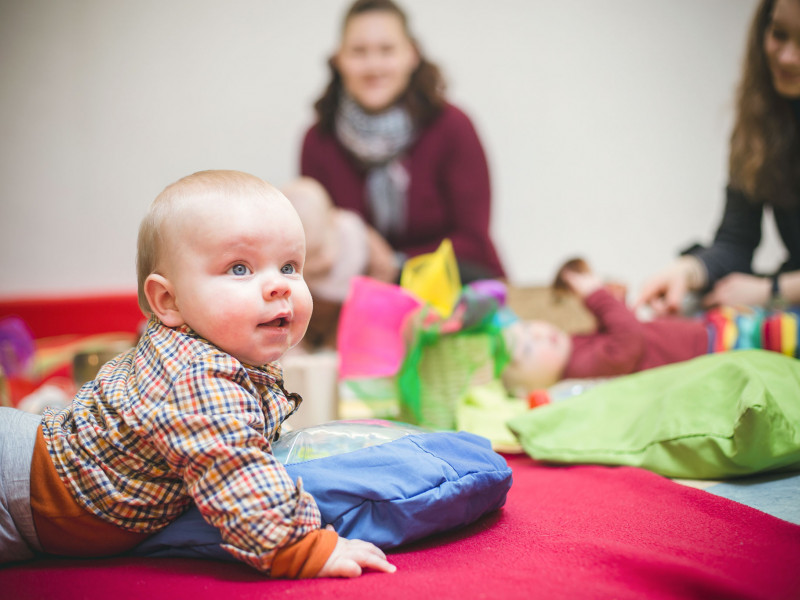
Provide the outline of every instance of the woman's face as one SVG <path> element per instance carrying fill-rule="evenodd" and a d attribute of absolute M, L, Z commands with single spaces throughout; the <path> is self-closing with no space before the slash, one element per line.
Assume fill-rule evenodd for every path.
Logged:
<path fill-rule="evenodd" d="M 378 112 L 390 107 L 406 90 L 413 72 L 419 62 L 417 51 L 405 31 L 400 17 L 390 12 L 382 11 L 371 11 L 351 17 L 345 27 L 340 48 L 335 58 L 335 64 L 342 77 L 344 88 L 362 108 L 370 112 Z"/>
<path fill-rule="evenodd" d="M 779 94 L 786 98 L 800 98 L 800 0 L 777 0 L 773 9 L 772 17 L 765 34 L 764 43 L 765 53 L 770 70 L 774 87 Z"/>

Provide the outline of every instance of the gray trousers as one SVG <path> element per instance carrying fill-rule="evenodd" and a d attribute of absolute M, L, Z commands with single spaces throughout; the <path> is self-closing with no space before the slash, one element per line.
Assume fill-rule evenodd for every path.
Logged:
<path fill-rule="evenodd" d="M 34 556 L 34 551 L 41 551 L 32 516 L 30 501 L 30 483 L 31 465 L 37 430 L 41 420 L 41 416 L 6 407 L 0 407 L 0 563 L 27 559 Z"/>

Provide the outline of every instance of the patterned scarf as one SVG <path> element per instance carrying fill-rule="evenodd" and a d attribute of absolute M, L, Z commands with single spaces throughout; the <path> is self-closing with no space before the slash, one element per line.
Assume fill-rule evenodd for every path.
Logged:
<path fill-rule="evenodd" d="M 335 122 L 336 134 L 341 143 L 368 168 L 366 183 L 367 198 L 373 218 L 373 226 L 386 237 L 404 232 L 406 227 L 406 215 L 407 193 L 410 177 L 401 161 L 402 155 L 414 139 L 414 130 L 410 116 L 404 108 L 395 106 L 378 114 L 366 113 L 348 94 L 342 94 Z"/>

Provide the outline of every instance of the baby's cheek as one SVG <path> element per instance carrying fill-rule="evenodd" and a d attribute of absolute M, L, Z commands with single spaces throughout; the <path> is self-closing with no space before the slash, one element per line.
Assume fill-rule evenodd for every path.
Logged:
<path fill-rule="evenodd" d="M 312 312 L 309 303 L 309 308 L 299 311 L 295 311 L 294 320 L 292 324 L 297 336 L 304 335 L 309 324 Z"/>
<path fill-rule="evenodd" d="M 238 324 L 242 324 L 256 318 L 259 312 L 256 308 L 240 302 L 236 302 L 234 297 L 228 297 L 217 300 L 212 325 L 215 335 L 225 337 L 231 337 L 240 328 Z"/>
<path fill-rule="evenodd" d="M 246 312 L 242 306 L 238 311 L 235 303 L 222 299 L 217 302 L 217 307 L 214 320 L 215 328 L 219 331 L 223 331 L 228 328 L 232 320 L 236 320 L 237 314 L 240 318 Z"/>

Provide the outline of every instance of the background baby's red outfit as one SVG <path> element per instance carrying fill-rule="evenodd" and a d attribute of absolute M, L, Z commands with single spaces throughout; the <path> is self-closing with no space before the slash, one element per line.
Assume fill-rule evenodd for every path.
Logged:
<path fill-rule="evenodd" d="M 705 325 L 701 320 L 682 317 L 668 317 L 646 322 L 640 321 L 626 305 L 612 296 L 607 290 L 601 288 L 584 298 L 584 304 L 597 320 L 597 331 L 589 334 L 577 334 L 571 337 L 573 348 L 562 378 L 580 378 L 622 375 L 693 358 L 708 353 L 708 333 Z"/>

